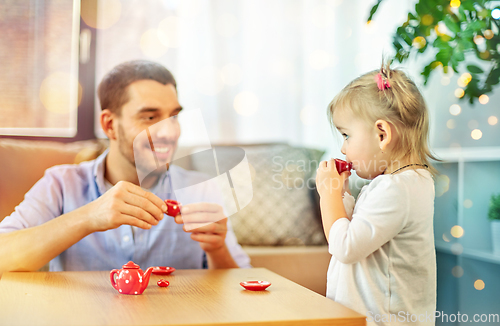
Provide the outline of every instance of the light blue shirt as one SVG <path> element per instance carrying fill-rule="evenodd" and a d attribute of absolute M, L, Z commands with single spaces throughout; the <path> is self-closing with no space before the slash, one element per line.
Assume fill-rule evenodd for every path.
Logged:
<path fill-rule="evenodd" d="M 123 225 L 115 229 L 90 234 L 66 250 L 50 262 L 50 271 L 108 270 L 120 267 L 131 260 L 144 268 L 152 266 L 169 266 L 181 269 L 203 269 L 204 253 L 198 243 L 190 238 L 190 234 L 182 230 L 183 225 L 176 224 L 172 217 L 166 215 L 159 223 L 148 230 L 137 228 L 133 230 L 130 225 Z M 104 169 L 107 151 L 94 160 L 75 165 L 60 165 L 47 169 L 44 176 L 30 189 L 22 203 L 17 206 L 14 212 L 0 223 L 0 233 L 5 233 L 40 225 L 89 203 L 95 200 L 107 191 L 104 176 Z M 157 183 L 149 190 L 162 199 L 172 198 L 169 182 L 169 173 L 173 189 L 179 189 L 205 181 L 207 177 L 202 173 L 186 170 L 171 164 L 169 172 L 162 175 Z M 241 267 L 251 267 L 249 258 L 238 243 L 228 218 L 228 230 L 225 242 L 236 263 Z M 212 202 L 223 206 L 223 201 L 216 190 L 197 186 L 190 202 Z"/>

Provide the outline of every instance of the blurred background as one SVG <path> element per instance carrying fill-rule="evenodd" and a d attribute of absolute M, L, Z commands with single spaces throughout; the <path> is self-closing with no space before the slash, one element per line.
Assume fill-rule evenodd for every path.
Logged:
<path fill-rule="evenodd" d="M 391 58 L 395 51 L 392 44 L 395 29 L 406 21 L 408 12 L 414 9 L 416 1 L 385 0 L 373 20 L 367 23 L 370 10 L 376 1 L 348 0 L 91 0 L 0 0 L 0 134 L 2 138 L 48 140 L 63 142 L 104 138 L 97 119 L 100 109 L 96 96 L 96 88 L 104 74 L 120 62 L 136 59 L 150 59 L 164 64 L 176 76 L 180 103 L 187 110 L 201 108 L 212 144 L 282 143 L 325 151 L 323 158 L 340 157 L 340 139 L 329 126 L 326 114 L 328 103 L 350 81 L 361 74 L 379 68 L 382 58 Z M 392 66 L 403 68 L 421 88 L 431 113 L 431 144 L 434 151 L 444 162 L 436 164 L 442 174 L 436 179 L 436 204 L 435 227 L 439 277 L 438 310 L 449 314 L 468 313 L 470 319 L 475 314 L 500 313 L 500 254 L 493 251 L 494 237 L 487 217 L 491 194 L 500 192 L 500 131 L 498 120 L 500 115 L 498 90 L 471 104 L 461 100 L 464 76 L 438 67 L 425 87 L 421 76 L 426 54 Z M 183 133 L 179 145 L 194 146 L 197 138 Z M 440 324 L 461 325 L 458 320 Z"/>

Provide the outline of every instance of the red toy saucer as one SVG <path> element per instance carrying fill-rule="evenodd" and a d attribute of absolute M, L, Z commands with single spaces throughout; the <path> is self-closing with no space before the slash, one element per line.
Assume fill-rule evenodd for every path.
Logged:
<path fill-rule="evenodd" d="M 153 268 L 152 273 L 156 275 L 168 275 L 175 271 L 176 269 L 172 267 L 160 266 Z"/>
<path fill-rule="evenodd" d="M 271 283 L 266 281 L 247 281 L 245 282 L 240 282 L 240 285 L 246 289 L 248 290 L 255 291 L 260 291 L 264 290 L 271 285 Z"/>

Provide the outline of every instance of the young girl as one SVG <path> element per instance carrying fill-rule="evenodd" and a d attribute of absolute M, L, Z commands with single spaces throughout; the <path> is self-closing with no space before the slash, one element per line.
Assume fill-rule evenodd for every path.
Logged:
<path fill-rule="evenodd" d="M 329 119 L 345 138 L 341 150 L 361 178 L 373 180 L 359 194 L 356 204 L 347 187 L 350 172 L 338 173 L 332 160 L 321 162 L 317 175 L 317 184 L 324 229 L 332 256 L 328 272 L 327 297 L 367 316 L 368 324 L 387 325 L 434 325 L 434 316 L 436 305 L 436 263 L 433 231 L 434 185 L 432 175 L 435 171 L 429 163 L 429 158 L 434 158 L 428 149 L 428 113 L 424 99 L 414 83 L 401 70 L 391 70 L 389 63 L 352 81 L 334 98 L 329 107 Z"/>

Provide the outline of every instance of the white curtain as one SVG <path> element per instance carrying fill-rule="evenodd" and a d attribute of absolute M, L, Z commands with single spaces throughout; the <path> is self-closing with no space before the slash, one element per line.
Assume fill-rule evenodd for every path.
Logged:
<path fill-rule="evenodd" d="M 358 0 L 170 0 L 159 1 L 128 0 L 109 0 L 100 3 L 100 21 L 113 20 L 110 27 L 97 31 L 97 82 L 112 67 L 123 61 L 142 58 L 158 61 L 172 71 L 177 80 L 180 103 L 187 109 L 201 108 L 212 143 L 241 143 L 282 142 L 327 150 L 327 156 L 339 156 L 339 138 L 334 137 L 326 116 L 327 105 L 338 91 L 354 78 L 365 72 L 379 68 L 383 57 L 388 58 L 393 55 L 392 36 L 396 28 L 406 20 L 408 11 L 414 8 L 415 1 L 385 0 L 380 7 L 373 22 L 367 26 L 366 19 L 374 1 Z M 458 101 L 453 96 L 453 80 L 444 93 L 439 76 L 431 80 L 431 87 L 422 88 L 433 113 L 439 105 L 440 118 L 433 121 L 433 129 L 450 133 L 445 124 L 449 118 L 448 107 Z M 414 61 L 407 70 L 418 84 L 423 83 L 418 71 L 423 65 Z M 180 144 L 190 144 L 190 136 L 183 133 Z M 437 144 L 442 147 L 449 145 L 450 141 Z"/>

